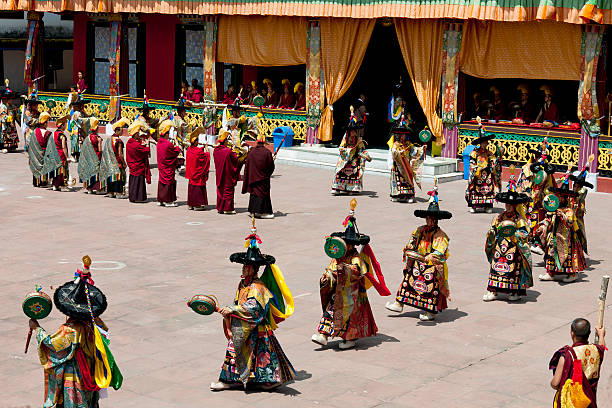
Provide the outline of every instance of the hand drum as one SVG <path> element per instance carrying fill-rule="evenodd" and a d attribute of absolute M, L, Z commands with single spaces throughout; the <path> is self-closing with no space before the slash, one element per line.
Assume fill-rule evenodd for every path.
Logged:
<path fill-rule="evenodd" d="M 216 297 L 209 295 L 197 294 L 190 299 L 187 304 L 192 310 L 199 314 L 204 315 L 210 315 L 218 310 L 218 301 Z"/>
<path fill-rule="evenodd" d="M 26 295 L 26 296 L 22 304 L 22 308 L 26 316 L 33 319 L 42 319 L 48 316 L 52 309 L 52 299 L 45 293 L 41 291 L 35 291 Z"/>
<path fill-rule="evenodd" d="M 324 250 L 327 255 L 331 258 L 336 259 L 342 258 L 346 254 L 347 246 L 344 240 L 340 237 L 328 236 L 325 241 Z"/>
<path fill-rule="evenodd" d="M 498 232 L 502 237 L 507 238 L 508 238 L 514 235 L 516 231 L 517 230 L 516 225 L 513 221 L 507 220 L 502 222 L 500 226 L 498 228 Z"/>
<path fill-rule="evenodd" d="M 543 200 L 543 205 L 546 210 L 550 212 L 555 212 L 559 207 L 559 198 L 554 194 L 548 194 Z"/>

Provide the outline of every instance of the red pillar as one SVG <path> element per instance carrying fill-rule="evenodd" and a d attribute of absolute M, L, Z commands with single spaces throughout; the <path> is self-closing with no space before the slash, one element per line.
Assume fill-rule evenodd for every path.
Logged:
<path fill-rule="evenodd" d="M 75 13 L 73 24 L 73 35 L 74 39 L 73 44 L 73 83 L 76 83 L 76 80 L 78 71 L 87 72 L 87 63 L 86 59 L 87 49 L 88 45 L 93 48 L 94 44 L 87 44 L 87 24 L 89 20 L 86 13 Z M 90 88 L 93 89 L 93 84 L 90 84 Z"/>
<path fill-rule="evenodd" d="M 258 78 L 257 77 L 258 71 L 256 66 L 249 66 L 245 65 L 242 67 L 243 79 L 243 83 L 245 87 L 253 81 L 257 82 Z"/>
<path fill-rule="evenodd" d="M 146 36 L 146 93 L 148 98 L 152 99 L 169 100 L 173 100 L 174 88 L 175 52 L 175 41 L 176 25 L 181 22 L 176 16 L 172 15 L 150 14 L 141 14 L 141 22 L 145 24 Z"/>

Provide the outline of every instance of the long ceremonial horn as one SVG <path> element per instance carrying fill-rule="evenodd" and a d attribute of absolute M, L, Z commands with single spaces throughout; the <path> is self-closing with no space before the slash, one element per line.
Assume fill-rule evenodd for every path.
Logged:
<path fill-rule="evenodd" d="M 610 277 L 606 275 L 602 277 L 602 281 L 600 291 L 599 300 L 598 319 L 598 323 L 597 328 L 603 328 L 604 318 L 605 306 L 609 281 Z M 595 343 L 598 344 L 599 342 L 599 337 L 597 333 L 595 335 Z"/>

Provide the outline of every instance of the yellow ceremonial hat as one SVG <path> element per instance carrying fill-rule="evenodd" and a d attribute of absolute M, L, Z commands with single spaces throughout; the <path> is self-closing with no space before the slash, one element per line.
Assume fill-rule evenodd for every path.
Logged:
<path fill-rule="evenodd" d="M 95 117 L 92 117 L 89 119 L 90 123 L 90 128 L 93 130 L 97 130 L 98 124 L 99 124 L 99 120 Z"/>
<path fill-rule="evenodd" d="M 265 78 L 263 81 L 263 84 L 267 85 L 270 84 L 272 85 L 273 84 L 271 80 L 269 78 Z"/>
<path fill-rule="evenodd" d="M 112 125 L 112 129 L 115 130 L 118 128 L 128 127 L 129 125 L 128 119 L 123 117 L 116 122 Z"/>
<path fill-rule="evenodd" d="M 200 135 L 205 133 L 206 131 L 206 129 L 205 128 L 200 126 L 201 127 L 197 127 L 189 136 L 189 140 L 191 144 L 197 142 Z"/>
<path fill-rule="evenodd" d="M 160 135 L 164 135 L 168 133 L 170 130 L 170 129 L 174 127 L 174 122 L 171 120 L 167 119 L 163 121 L 162 122 L 159 126 L 159 131 Z"/>
<path fill-rule="evenodd" d="M 286 86 L 290 86 L 290 82 L 289 79 L 283 79 L 282 82 L 283 85 Z"/>
<path fill-rule="evenodd" d="M 304 84 L 301 82 L 299 82 L 295 84 L 294 89 L 294 93 L 297 93 L 299 89 L 304 87 Z"/>
<path fill-rule="evenodd" d="M 70 119 L 70 115 L 68 114 L 65 115 L 57 119 L 55 123 L 56 123 L 56 126 L 60 126 L 60 125 L 65 123 Z"/>
<path fill-rule="evenodd" d="M 45 111 L 41 113 L 40 114 L 38 120 L 39 123 L 41 124 L 45 123 L 49 120 L 50 116 L 51 115 L 47 112 Z"/>
<path fill-rule="evenodd" d="M 544 92 L 545 95 L 548 95 L 553 96 L 554 94 L 551 87 L 548 85 L 542 85 L 539 89 Z"/>
<path fill-rule="evenodd" d="M 136 122 L 132 123 L 128 128 L 128 133 L 130 136 L 134 136 L 138 135 L 142 127 L 142 123 Z"/>
<path fill-rule="evenodd" d="M 219 144 L 224 142 L 230 134 L 230 132 L 226 130 L 222 129 L 221 129 L 218 136 L 217 141 Z"/>
<path fill-rule="evenodd" d="M 490 92 L 493 92 L 495 94 L 500 94 L 500 90 L 496 87 L 495 86 L 491 86 L 490 88 Z"/>
<path fill-rule="evenodd" d="M 527 84 L 520 84 L 517 88 L 521 93 L 522 94 L 529 94 L 529 86 L 528 88 Z"/>

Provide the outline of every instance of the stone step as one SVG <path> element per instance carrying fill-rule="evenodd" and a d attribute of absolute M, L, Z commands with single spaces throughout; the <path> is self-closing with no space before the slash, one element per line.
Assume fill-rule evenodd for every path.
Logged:
<path fill-rule="evenodd" d="M 298 146 L 294 147 L 281 148 L 278 153 L 276 160 L 277 163 L 304 167 L 335 168 L 338 158 L 338 149 L 313 146 Z M 458 180 L 462 178 L 463 174 L 457 171 L 458 159 L 431 157 L 428 156 L 424 162 L 423 171 L 423 180 L 433 180 L 434 176 L 441 182 Z M 367 149 L 373 161 L 366 163 L 365 173 L 385 176 L 389 177 L 390 171 L 388 164 L 389 152 L 385 149 Z"/>

